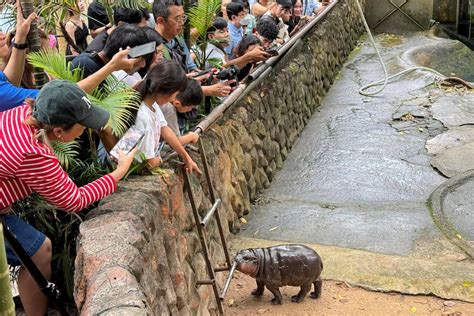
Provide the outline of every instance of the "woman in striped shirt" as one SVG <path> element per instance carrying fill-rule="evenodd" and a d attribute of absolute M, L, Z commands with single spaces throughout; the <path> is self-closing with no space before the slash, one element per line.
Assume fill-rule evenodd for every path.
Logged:
<path fill-rule="evenodd" d="M 115 191 L 117 183 L 127 172 L 137 150 L 125 155 L 121 153 L 116 170 L 83 187 L 78 188 L 61 167 L 49 144 L 50 141 L 70 142 L 81 135 L 85 128 L 101 129 L 105 126 L 109 118 L 109 113 L 103 109 L 92 104 L 83 90 L 76 84 L 61 80 L 54 80 L 45 85 L 39 93 L 36 101 L 28 100 L 26 104 L 4 112 L 0 112 L 0 215 L 47 279 L 51 274 L 51 241 L 31 226 L 15 216 L 7 213 L 11 204 L 35 192 L 52 204 L 66 211 L 77 212 L 94 202 L 99 200 Z M 47 309 L 47 299 L 41 292 L 27 271 L 21 268 L 18 280 L 20 296 L 27 315 L 44 315 Z M 17 266 L 22 265 L 7 244 L 7 257 L 10 265 Z M 118 54 L 125 55 L 126 51 Z"/>

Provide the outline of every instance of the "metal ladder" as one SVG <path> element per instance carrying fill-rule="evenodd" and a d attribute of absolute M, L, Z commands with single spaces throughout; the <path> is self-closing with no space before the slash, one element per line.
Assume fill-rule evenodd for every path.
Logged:
<path fill-rule="evenodd" d="M 203 166 L 204 172 L 209 189 L 209 193 L 212 205 L 203 218 L 201 218 L 196 205 L 188 173 L 183 169 L 185 187 L 188 194 L 194 217 L 195 222 L 202 248 L 208 273 L 208 279 L 202 280 L 198 280 L 196 283 L 197 286 L 206 285 L 212 285 L 214 294 L 216 300 L 218 311 L 220 315 L 224 315 L 223 302 L 233 276 L 236 266 L 235 262 L 232 266 L 221 222 L 218 208 L 222 200 L 216 197 L 209 172 L 209 168 L 203 144 L 200 137 L 198 143 Z M 206 239 L 206 234 L 205 230 L 212 217 L 215 217 L 225 256 L 226 262 L 226 267 L 214 267 L 209 256 L 209 251 Z M 219 290 L 216 278 L 216 272 L 230 271 L 225 282 L 222 291 Z"/>

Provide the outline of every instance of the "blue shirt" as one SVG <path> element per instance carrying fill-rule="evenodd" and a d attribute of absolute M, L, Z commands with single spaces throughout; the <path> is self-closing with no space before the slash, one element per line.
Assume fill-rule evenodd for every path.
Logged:
<path fill-rule="evenodd" d="M 238 45 L 243 37 L 243 31 L 242 27 L 238 28 L 235 26 L 230 22 L 228 22 L 228 28 L 230 36 L 230 42 L 228 47 L 224 48 L 225 52 L 232 58 L 233 58 L 233 52 L 234 48 Z"/>
<path fill-rule="evenodd" d="M 0 72 L 0 112 L 8 110 L 23 104 L 25 99 L 29 98 L 36 99 L 39 90 L 33 89 L 27 89 L 15 86 L 9 82 L 7 76 L 2 72 Z"/>
<path fill-rule="evenodd" d="M 318 1 L 314 0 L 302 0 L 302 15 L 305 16 L 310 16 L 313 14 L 314 10 L 320 7 L 320 3 Z"/>

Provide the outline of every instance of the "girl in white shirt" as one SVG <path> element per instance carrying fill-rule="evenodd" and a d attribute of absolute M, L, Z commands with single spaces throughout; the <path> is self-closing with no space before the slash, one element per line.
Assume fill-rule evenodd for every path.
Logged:
<path fill-rule="evenodd" d="M 174 101 L 178 92 L 183 91 L 186 87 L 187 78 L 184 71 L 175 61 L 164 60 L 151 69 L 144 80 L 139 83 L 136 88 L 141 96 L 142 102 L 139 108 L 135 124 L 136 128 L 143 131 L 145 135 L 139 149 L 145 156 L 150 167 L 153 168 L 159 166 L 161 162 L 159 150 L 160 136 L 174 149 L 183 160 L 187 171 L 191 172 L 195 171 L 201 173 L 196 164 L 182 146 L 174 132 L 169 128 L 160 108 L 161 105 Z"/>

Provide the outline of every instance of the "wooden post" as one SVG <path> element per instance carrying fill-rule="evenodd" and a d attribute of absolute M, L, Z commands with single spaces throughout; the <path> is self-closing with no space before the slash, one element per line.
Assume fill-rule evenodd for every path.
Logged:
<path fill-rule="evenodd" d="M 0 222 L 0 315 L 11 316 L 15 316 L 15 307 L 12 296 L 8 265 L 7 266 L 7 261 L 4 241 L 3 230 L 3 226 Z"/>

